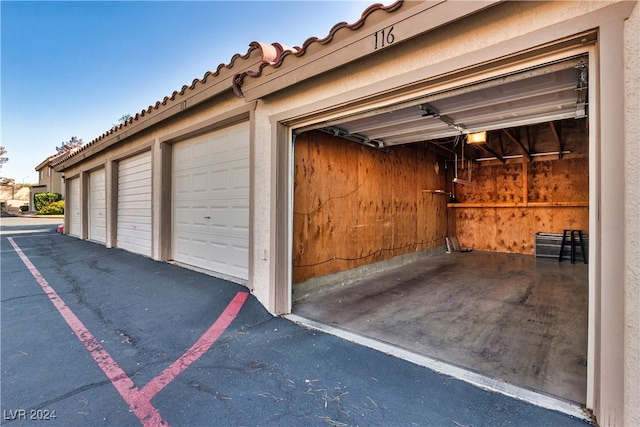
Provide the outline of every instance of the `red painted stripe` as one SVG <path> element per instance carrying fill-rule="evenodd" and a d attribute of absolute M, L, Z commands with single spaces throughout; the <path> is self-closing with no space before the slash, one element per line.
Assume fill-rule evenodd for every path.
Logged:
<path fill-rule="evenodd" d="M 162 421 L 161 415 L 148 400 L 138 399 L 139 391 L 133 382 L 86 327 L 65 303 L 17 245 L 11 237 L 8 240 L 27 268 L 77 337 L 88 351 L 136 416 L 144 426 L 153 426 L 168 425 Z"/>
<path fill-rule="evenodd" d="M 207 351 L 226 329 L 235 318 L 248 297 L 248 293 L 239 291 L 214 323 L 193 346 L 159 375 L 153 379 L 140 391 L 133 382 L 87 328 L 64 302 L 19 247 L 11 237 L 8 240 L 27 268 L 81 342 L 143 425 L 147 427 L 168 426 L 150 400 L 177 376 Z"/>
<path fill-rule="evenodd" d="M 10 236 L 9 242 L 36 281 L 60 313 L 71 329 L 105 374 L 136 416 L 144 426 L 158 426 L 167 424 L 162 422 L 162 418 L 156 408 L 148 401 L 137 399 L 139 391 L 133 382 L 117 363 L 67 305 L 27 257 Z"/>
<path fill-rule="evenodd" d="M 141 389 L 141 393 L 149 400 L 165 387 L 169 383 L 195 361 L 205 353 L 222 334 L 236 317 L 247 298 L 249 294 L 245 292 L 238 292 L 223 312 L 214 323 L 191 348 L 187 351 L 178 359 Z"/>

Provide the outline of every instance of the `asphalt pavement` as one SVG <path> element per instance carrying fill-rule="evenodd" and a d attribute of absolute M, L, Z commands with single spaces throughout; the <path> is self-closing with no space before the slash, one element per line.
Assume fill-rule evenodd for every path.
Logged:
<path fill-rule="evenodd" d="M 284 318 L 273 317 L 241 286 L 184 268 L 56 233 L 56 226 L 61 220 L 1 217 L 1 425 L 86 426 L 138 426 L 143 425 L 212 426 L 589 426 L 588 422 L 491 392 L 340 338 L 300 326 Z"/>

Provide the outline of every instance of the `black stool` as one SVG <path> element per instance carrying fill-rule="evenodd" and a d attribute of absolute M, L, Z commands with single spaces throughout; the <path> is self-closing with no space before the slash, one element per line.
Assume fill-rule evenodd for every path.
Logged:
<path fill-rule="evenodd" d="M 558 262 L 562 261 L 563 253 L 566 241 L 568 237 L 570 238 L 571 258 L 571 263 L 575 265 L 575 239 L 576 233 L 579 238 L 580 247 L 584 263 L 587 264 L 587 260 L 584 245 L 583 238 L 581 230 L 564 229 L 563 231 L 563 235 Z"/>

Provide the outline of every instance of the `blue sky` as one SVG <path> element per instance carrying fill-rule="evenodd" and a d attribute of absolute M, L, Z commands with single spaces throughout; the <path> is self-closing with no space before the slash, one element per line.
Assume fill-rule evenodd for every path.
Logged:
<path fill-rule="evenodd" d="M 215 71 L 220 63 L 228 64 L 235 53 L 246 54 L 251 41 L 276 42 L 292 46 L 301 45 L 309 36 L 324 38 L 335 24 L 342 22 L 354 23 L 373 1 L 184 1 L 46 2 L 1 1 L 1 103 L 0 144 L 6 147 L 9 160 L 0 171 L 0 176 L 12 178 L 18 183 L 37 183 L 36 166 L 54 152 L 57 146 L 75 136 L 88 143 L 109 129 L 124 114 L 134 115 L 209 71 Z"/>

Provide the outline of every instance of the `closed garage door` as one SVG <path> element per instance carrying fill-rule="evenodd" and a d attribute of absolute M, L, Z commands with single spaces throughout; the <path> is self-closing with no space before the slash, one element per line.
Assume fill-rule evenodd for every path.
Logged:
<path fill-rule="evenodd" d="M 151 214 L 151 153 L 145 153 L 120 161 L 118 171 L 118 196 L 117 231 L 117 246 L 135 253 L 151 256 L 151 241 L 152 237 Z"/>
<path fill-rule="evenodd" d="M 173 217 L 172 254 L 174 260 L 240 279 L 248 280 L 249 200 L 249 126 L 247 122 L 210 133 L 176 144 L 173 153 Z"/>
<path fill-rule="evenodd" d="M 76 237 L 80 237 L 81 233 L 80 199 L 80 182 L 78 178 L 69 180 L 70 193 L 67 201 L 68 205 L 67 210 L 69 217 L 69 234 Z"/>
<path fill-rule="evenodd" d="M 103 170 L 90 173 L 89 188 L 89 239 L 97 242 L 104 243 L 106 242 L 106 232 L 105 177 L 105 171 Z"/>

